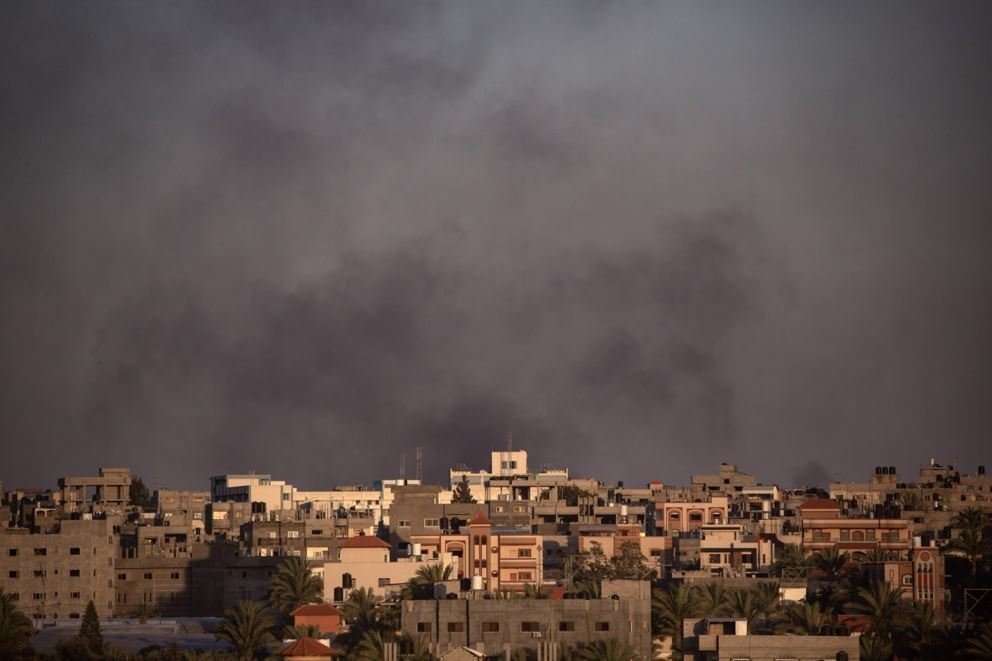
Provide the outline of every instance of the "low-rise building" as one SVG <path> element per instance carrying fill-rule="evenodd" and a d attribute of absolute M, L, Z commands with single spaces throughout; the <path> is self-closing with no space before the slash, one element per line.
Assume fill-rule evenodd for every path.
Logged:
<path fill-rule="evenodd" d="M 855 636 L 832 636 L 752 635 L 748 633 L 747 620 L 742 618 L 694 618 L 683 620 L 683 660 L 688 661 L 737 661 L 746 659 L 750 661 L 814 661 L 835 660 L 858 661 L 860 657 L 859 637 Z"/>

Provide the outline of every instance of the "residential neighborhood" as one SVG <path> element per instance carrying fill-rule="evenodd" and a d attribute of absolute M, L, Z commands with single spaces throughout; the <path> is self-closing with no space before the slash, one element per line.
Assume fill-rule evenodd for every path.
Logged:
<path fill-rule="evenodd" d="M 98 467 L 95 476 L 63 476 L 49 489 L 4 488 L 0 522 L 0 584 L 6 619 L 23 622 L 21 638 L 0 628 L 10 653 L 71 658 L 83 644 L 79 628 L 90 618 L 106 633 L 103 654 L 157 659 L 170 646 L 185 653 L 363 658 L 558 658 L 569 652 L 604 659 L 817 659 L 934 658 L 976 650 L 989 641 L 990 542 L 992 529 L 992 475 L 932 461 L 901 477 L 894 466 L 874 468 L 865 484 L 770 485 L 736 465 L 721 463 L 713 475 L 690 475 L 685 486 L 654 481 L 638 487 L 573 476 L 567 468 L 531 470 L 526 449 L 492 451 L 483 469 L 452 468 L 445 484 L 427 484 L 421 479 L 385 478 L 370 485 L 324 485 L 312 492 L 268 474 L 229 474 L 204 477 L 205 490 L 148 489 L 141 477 L 126 467 Z"/>

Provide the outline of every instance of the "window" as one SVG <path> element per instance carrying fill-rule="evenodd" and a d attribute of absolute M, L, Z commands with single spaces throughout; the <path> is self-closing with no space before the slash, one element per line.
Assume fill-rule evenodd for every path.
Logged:
<path fill-rule="evenodd" d="M 535 621 L 525 621 L 520 623 L 520 632 L 536 632 L 540 631 L 540 623 Z"/>
<path fill-rule="evenodd" d="M 33 549 L 35 557 L 36 556 L 43 556 L 47 555 L 47 549 L 45 548 L 35 548 Z"/>
<path fill-rule="evenodd" d="M 902 579 L 902 582 L 904 586 L 912 586 L 913 582 L 913 579 L 911 575 L 904 575 Z"/>
<path fill-rule="evenodd" d="M 532 558 L 531 549 L 518 549 L 517 557 L 522 558 Z"/>
<path fill-rule="evenodd" d="M 290 539 L 294 539 L 299 538 L 299 531 L 295 530 L 289 530 L 291 531 L 287 531 L 287 537 Z"/>
<path fill-rule="evenodd" d="M 80 614 L 77 612 L 72 612 L 68 615 L 70 619 L 80 619 Z"/>
<path fill-rule="evenodd" d="M 532 576 L 531 572 L 520 572 L 519 575 L 519 580 L 522 581 L 527 581 L 532 580 Z"/>
<path fill-rule="evenodd" d="M 709 554 L 709 563 L 712 564 L 719 564 L 721 561 L 721 554 L 715 553 L 717 554 Z"/>
<path fill-rule="evenodd" d="M 18 549 L 14 548 L 10 548 L 9 550 L 8 548 L 8 556 L 13 557 L 19 556 L 18 555 Z"/>
<path fill-rule="evenodd" d="M 595 632 L 606 632 L 610 631 L 610 625 L 608 621 L 599 621 L 595 623 Z"/>
<path fill-rule="evenodd" d="M 153 576 L 154 575 L 150 572 L 146 572 L 145 574 L 144 572 L 144 579 L 147 580 L 152 580 Z"/>
<path fill-rule="evenodd" d="M 17 570 L 12 570 L 8 572 L 9 579 L 10 578 L 18 578 L 19 574 Z"/>
<path fill-rule="evenodd" d="M 170 574 L 170 578 L 174 580 L 176 580 L 180 579 L 180 573 L 178 572 L 171 572 Z"/>
<path fill-rule="evenodd" d="M 125 573 L 118 573 L 117 575 L 117 579 L 120 580 L 127 580 L 127 574 Z"/>
<path fill-rule="evenodd" d="M 487 622 L 483 621 L 482 624 L 482 633 L 497 633 L 500 631 L 500 627 L 499 622 Z"/>
<path fill-rule="evenodd" d="M 428 518 L 424 520 L 424 527 L 439 527 L 440 523 L 439 518 Z"/>
<path fill-rule="evenodd" d="M 320 529 L 314 529 L 311 534 L 314 536 L 322 536 L 324 532 Z"/>
<path fill-rule="evenodd" d="M 399 520 L 398 525 L 398 527 L 404 527 L 408 528 L 412 526 L 410 520 Z"/>
<path fill-rule="evenodd" d="M 35 592 L 37 593 L 33 593 L 33 599 L 37 601 L 43 600 L 45 597 L 45 593 L 39 593 Z"/>
<path fill-rule="evenodd" d="M 464 622 L 448 622 L 447 625 L 447 633 L 459 633 L 464 632 Z"/>
<path fill-rule="evenodd" d="M 558 630 L 562 632 L 575 632 L 575 621 L 560 621 L 559 623 Z"/>
<path fill-rule="evenodd" d="M 78 547 L 71 547 L 69 550 L 69 554 L 72 555 L 80 555 L 80 548 Z"/>
<path fill-rule="evenodd" d="M 843 541 L 850 541 L 851 535 L 850 531 L 848 530 L 841 530 L 840 533 L 840 540 Z"/>
<path fill-rule="evenodd" d="M 46 571 L 44 570 L 34 570 L 33 574 L 35 578 L 36 577 L 45 577 L 46 575 Z"/>
<path fill-rule="evenodd" d="M 702 522 L 703 518 L 702 513 L 698 512 L 692 512 L 688 515 L 691 522 Z"/>
<path fill-rule="evenodd" d="M 81 593 L 77 591 L 78 592 L 71 592 L 70 594 L 70 598 L 78 600 L 81 596 Z"/>
<path fill-rule="evenodd" d="M 385 578 L 379 577 L 378 582 L 379 587 L 385 587 L 390 585 L 390 580 L 389 578 Z"/>
<path fill-rule="evenodd" d="M 432 624 L 429 622 L 417 622 L 417 633 L 431 633 L 432 629 Z"/>
<path fill-rule="evenodd" d="M 69 576 L 72 577 L 79 577 L 80 575 L 80 570 L 78 569 L 70 569 L 69 572 Z"/>

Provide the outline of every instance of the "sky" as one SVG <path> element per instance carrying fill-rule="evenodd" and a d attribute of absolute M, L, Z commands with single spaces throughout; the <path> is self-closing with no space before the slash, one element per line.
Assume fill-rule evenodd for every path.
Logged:
<path fill-rule="evenodd" d="M 985 2 L 528 3 L 56 2 L 4 2 L 0 38 L 0 477 L 5 486 L 54 486 L 58 476 L 95 474 L 99 466 L 128 466 L 153 487 L 207 488 L 209 475 L 255 470 L 312 490 L 400 475 L 414 477 L 414 448 L 423 447 L 425 479 L 443 482 L 451 465 L 488 466 L 488 451 L 512 445 L 529 451 L 532 466 L 552 465 L 608 481 L 683 483 L 726 462 L 785 487 L 865 478 L 877 464 L 894 465 L 909 479 L 930 456 L 968 471 L 992 460 L 992 312 L 989 301 L 992 194 L 992 8 Z"/>

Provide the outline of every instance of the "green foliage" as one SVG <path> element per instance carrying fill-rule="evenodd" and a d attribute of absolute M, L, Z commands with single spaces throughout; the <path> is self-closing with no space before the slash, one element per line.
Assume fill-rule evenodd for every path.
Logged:
<path fill-rule="evenodd" d="M 977 628 L 973 636 L 970 637 L 963 651 L 964 658 L 971 659 L 992 659 L 992 623 L 985 623 Z"/>
<path fill-rule="evenodd" d="M 686 619 L 700 617 L 702 613 L 702 607 L 697 593 L 684 585 L 672 583 L 660 590 L 655 590 L 652 595 L 652 621 L 654 632 L 663 636 L 671 637 L 673 651 L 680 659 L 682 651 L 682 622 Z"/>
<path fill-rule="evenodd" d="M 311 603 L 318 603 L 322 600 L 323 590 L 323 582 L 318 576 L 314 575 L 303 559 L 295 556 L 287 558 L 280 565 L 277 571 L 271 578 L 269 588 L 269 602 L 272 607 L 285 618 L 295 609 L 300 606 Z"/>
<path fill-rule="evenodd" d="M 893 652 L 891 643 L 886 637 L 878 633 L 869 632 L 862 635 L 859 642 L 860 650 L 860 657 L 862 661 L 892 661 L 893 657 Z"/>
<path fill-rule="evenodd" d="M 722 583 L 718 582 L 710 582 L 698 587 L 692 588 L 696 593 L 699 600 L 700 608 L 700 617 L 719 617 L 727 615 L 729 611 L 728 605 L 729 593 Z"/>
<path fill-rule="evenodd" d="M 404 598 L 417 600 L 424 599 L 432 599 L 434 595 L 434 583 L 450 580 L 453 570 L 451 565 L 445 565 L 441 563 L 430 563 L 420 566 L 415 575 L 408 581 L 407 588 L 404 592 Z"/>
<path fill-rule="evenodd" d="M 136 476 L 132 481 L 129 488 L 129 497 L 132 505 L 138 506 L 142 508 L 151 508 L 154 504 L 149 490 L 141 478 Z"/>
<path fill-rule="evenodd" d="M 33 631 L 32 623 L 28 617 L 17 608 L 14 600 L 0 588 L 0 658 L 15 658 L 21 655 L 31 655 L 31 647 L 30 642 Z"/>
<path fill-rule="evenodd" d="M 461 480 L 456 484 L 452 498 L 452 503 L 466 504 L 475 503 L 476 501 L 472 495 L 469 482 L 467 476 L 463 475 Z"/>
<path fill-rule="evenodd" d="M 236 608 L 226 611 L 225 618 L 218 627 L 215 635 L 217 639 L 229 643 L 234 649 L 239 659 L 246 661 L 254 658 L 258 650 L 275 639 L 270 631 L 275 624 L 266 612 L 262 604 L 251 601 L 241 601 Z"/>
<path fill-rule="evenodd" d="M 318 625 L 308 624 L 303 625 L 293 625 L 284 627 L 282 635 L 283 639 L 292 639 L 294 640 L 307 637 L 319 639 L 323 636 Z"/>
<path fill-rule="evenodd" d="M 80 642 L 85 646 L 88 651 L 97 656 L 103 655 L 104 650 L 104 643 L 100 627 L 100 621 L 94 603 L 91 599 L 86 607 L 78 635 Z"/>
<path fill-rule="evenodd" d="M 797 635 L 823 635 L 835 625 L 835 618 L 831 612 L 822 608 L 820 602 L 806 603 L 789 603 L 775 615 L 776 628 L 779 632 Z"/>
<path fill-rule="evenodd" d="M 848 613 L 865 616 L 869 623 L 867 630 L 886 638 L 895 627 L 904 621 L 903 615 L 902 588 L 894 589 L 884 580 L 870 582 L 867 587 L 859 587 L 854 593 L 851 601 L 847 604 L 846 609 Z"/>
<path fill-rule="evenodd" d="M 809 559 L 811 565 L 821 573 L 826 579 L 835 579 L 840 577 L 845 571 L 847 565 L 850 561 L 850 556 L 846 553 L 838 552 L 835 546 L 830 548 L 818 551 Z"/>
<path fill-rule="evenodd" d="M 809 567 L 809 563 L 805 557 L 801 549 L 795 544 L 788 544 L 779 551 L 773 564 L 771 570 L 773 575 L 781 577 L 791 577 L 805 575 L 805 570 Z"/>

